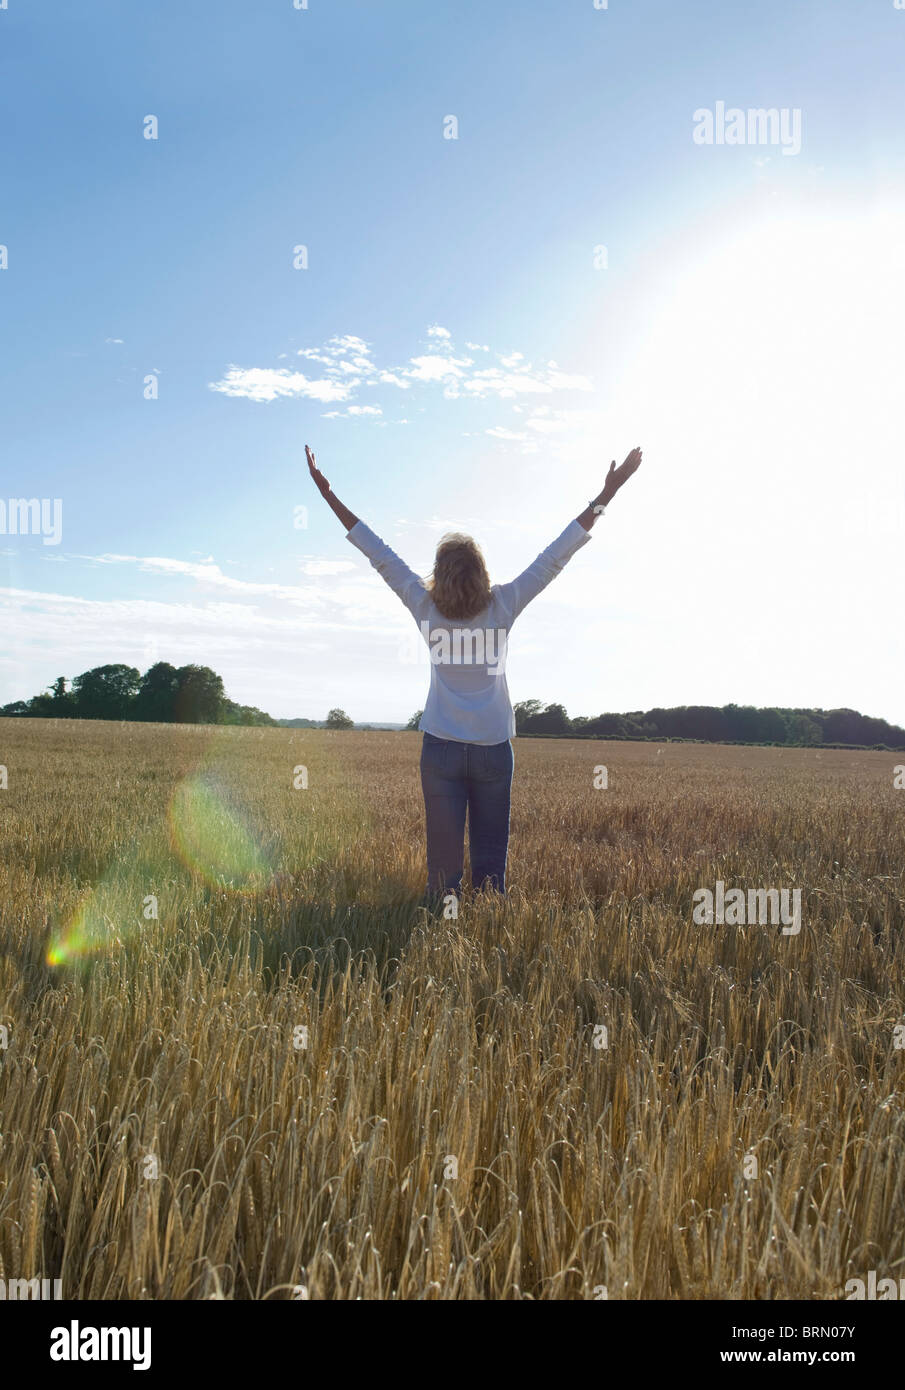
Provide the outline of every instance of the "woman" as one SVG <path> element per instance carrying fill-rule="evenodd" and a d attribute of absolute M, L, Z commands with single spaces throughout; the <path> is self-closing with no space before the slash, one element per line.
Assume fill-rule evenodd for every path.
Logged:
<path fill-rule="evenodd" d="M 508 844 L 515 721 L 504 672 L 506 646 L 510 627 L 527 604 L 549 584 L 575 552 L 590 539 L 590 530 L 616 492 L 641 465 L 641 448 L 634 448 L 619 468 L 612 461 L 602 492 L 518 578 L 507 584 L 491 586 L 481 550 L 471 538 L 457 533 L 444 537 L 438 545 L 433 573 L 427 581 L 421 579 L 334 495 L 306 445 L 309 470 L 318 489 L 345 528 L 348 538 L 364 555 L 414 616 L 430 649 L 432 669 L 429 694 L 419 727 L 424 735 L 420 762 L 427 828 L 428 895 L 459 892 L 463 872 L 466 811 L 468 816 L 473 887 L 504 891 Z"/>

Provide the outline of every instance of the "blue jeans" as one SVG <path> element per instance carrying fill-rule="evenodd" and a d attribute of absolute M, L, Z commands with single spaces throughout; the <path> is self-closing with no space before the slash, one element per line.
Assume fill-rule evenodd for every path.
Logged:
<path fill-rule="evenodd" d="M 463 872 L 466 810 L 468 817 L 473 888 L 490 887 L 504 894 L 510 818 L 510 798 L 514 759 L 510 741 L 488 746 L 442 739 L 424 732 L 420 767 L 426 814 L 428 877 L 428 893 L 459 891 Z"/>

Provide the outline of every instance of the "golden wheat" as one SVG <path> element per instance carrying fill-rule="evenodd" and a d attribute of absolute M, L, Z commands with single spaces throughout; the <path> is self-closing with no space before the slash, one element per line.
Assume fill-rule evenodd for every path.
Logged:
<path fill-rule="evenodd" d="M 893 790 L 893 754 L 518 740 L 508 900 L 465 896 L 454 920 L 423 909 L 424 854 L 417 735 L 0 720 L 0 756 L 10 783 L 0 794 L 0 1020 L 8 1034 L 0 1059 L 0 1271 L 7 1277 L 61 1277 L 66 1298 L 564 1299 L 609 1298 L 832 1298 L 872 1267 L 898 1277 L 905 1266 L 905 1052 L 895 1026 L 905 1019 L 905 792 Z M 801 887 L 804 925 L 796 937 L 771 926 L 695 926 L 692 894 L 718 881 L 745 887 Z M 595 765 L 608 766 L 609 789 L 594 789 Z"/>

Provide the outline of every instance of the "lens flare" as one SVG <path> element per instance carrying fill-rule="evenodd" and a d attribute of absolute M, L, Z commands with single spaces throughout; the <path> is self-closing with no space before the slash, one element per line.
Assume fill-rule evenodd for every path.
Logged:
<path fill-rule="evenodd" d="M 94 890 L 84 895 L 65 929 L 52 939 L 46 954 L 46 962 L 50 967 L 77 962 L 97 954 L 109 946 L 122 944 L 124 925 L 131 919 L 137 919 L 135 898 L 124 885 L 113 882 L 103 882 Z"/>
<path fill-rule="evenodd" d="M 46 962 L 52 968 L 84 962 L 112 946 L 118 946 L 141 931 L 146 922 L 157 919 L 157 885 L 172 884 L 176 864 L 170 856 L 175 854 L 184 868 L 208 885 L 236 892 L 256 892 L 274 881 L 273 867 L 261 839 L 231 799 L 228 789 L 210 770 L 190 776 L 177 786 L 167 810 L 168 852 L 153 835 L 135 839 L 109 867 L 97 886 L 83 895 L 64 928 L 52 937 L 46 953 Z"/>
<path fill-rule="evenodd" d="M 209 883 L 242 891 L 258 888 L 271 877 L 271 866 L 260 841 L 236 807 L 230 804 L 227 793 L 214 777 L 207 773 L 191 777 L 179 785 L 170 804 L 168 815 L 171 842 L 175 851 L 186 866 L 198 873 Z"/>

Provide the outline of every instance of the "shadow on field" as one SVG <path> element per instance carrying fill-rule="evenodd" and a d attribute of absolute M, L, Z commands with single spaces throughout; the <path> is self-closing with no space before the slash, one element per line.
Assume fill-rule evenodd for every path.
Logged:
<path fill-rule="evenodd" d="M 354 962 L 360 968 L 367 963 L 389 986 L 416 927 L 428 920 L 429 912 L 422 895 L 384 883 L 383 888 L 384 903 L 306 901 L 279 884 L 263 895 L 237 902 L 224 901 L 213 891 L 200 914 L 206 925 L 200 932 L 189 933 L 202 965 L 211 966 L 229 954 L 235 959 L 247 959 L 253 972 L 258 973 L 269 990 L 280 982 L 309 976 L 313 965 L 320 981 L 346 975 Z"/>

